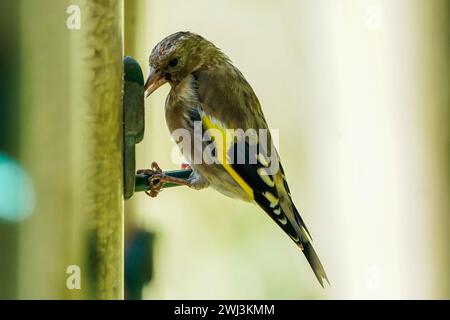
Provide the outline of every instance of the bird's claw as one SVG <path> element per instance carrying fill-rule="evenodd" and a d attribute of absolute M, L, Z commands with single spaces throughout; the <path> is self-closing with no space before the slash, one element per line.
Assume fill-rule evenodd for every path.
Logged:
<path fill-rule="evenodd" d="M 149 190 L 145 191 L 145 193 L 149 196 L 153 198 L 155 197 L 162 191 L 164 183 L 163 180 L 164 175 L 161 169 L 157 163 L 156 162 L 152 162 L 151 167 L 151 169 L 142 169 L 137 171 L 137 174 L 144 174 L 149 176 L 148 180 Z"/>
<path fill-rule="evenodd" d="M 149 177 L 148 182 L 149 188 L 146 192 L 147 195 L 154 198 L 155 197 L 162 191 L 163 187 L 163 174 L 158 172 Z"/>
<path fill-rule="evenodd" d="M 192 167 L 187 163 L 182 163 L 181 165 L 181 169 L 186 170 L 192 170 Z"/>
<path fill-rule="evenodd" d="M 151 167 L 152 170 L 157 172 L 162 173 L 162 170 L 157 163 L 158 162 L 152 162 Z"/>

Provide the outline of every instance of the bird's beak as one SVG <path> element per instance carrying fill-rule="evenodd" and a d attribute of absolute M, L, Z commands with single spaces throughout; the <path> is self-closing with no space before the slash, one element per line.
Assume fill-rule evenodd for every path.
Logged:
<path fill-rule="evenodd" d="M 146 97 L 150 96 L 154 91 L 167 82 L 167 80 L 162 76 L 160 72 L 155 71 L 155 69 L 151 68 L 150 69 L 150 73 L 144 86 L 146 94 Z"/>

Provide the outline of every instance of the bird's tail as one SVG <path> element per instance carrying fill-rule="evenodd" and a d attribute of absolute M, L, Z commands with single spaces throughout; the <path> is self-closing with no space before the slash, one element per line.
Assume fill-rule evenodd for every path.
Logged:
<path fill-rule="evenodd" d="M 295 207 L 290 196 L 285 194 L 284 196 L 278 199 L 273 198 L 272 201 L 267 200 L 266 197 L 258 193 L 255 193 L 255 201 L 290 237 L 298 246 L 304 254 L 318 280 L 322 287 L 324 287 L 324 280 L 329 281 L 321 262 L 311 243 L 312 239 L 308 230 L 299 213 Z"/>
<path fill-rule="evenodd" d="M 299 228 L 295 228 L 298 230 L 299 241 L 296 241 L 297 244 L 302 250 L 313 271 L 322 287 L 324 287 L 324 280 L 326 280 L 328 284 L 330 284 L 324 268 L 311 242 L 312 238 L 304 222 L 295 206 L 291 200 L 291 204 L 294 215 Z"/>
<path fill-rule="evenodd" d="M 303 248 L 302 250 L 311 267 L 317 278 L 322 287 L 324 287 L 324 281 L 325 279 L 328 284 L 330 284 L 325 271 L 320 261 L 318 256 L 315 251 L 311 243 L 307 242 L 302 244 Z"/>

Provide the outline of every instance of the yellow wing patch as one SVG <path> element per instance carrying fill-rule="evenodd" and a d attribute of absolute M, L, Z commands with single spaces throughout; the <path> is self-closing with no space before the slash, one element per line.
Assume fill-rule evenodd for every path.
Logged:
<path fill-rule="evenodd" d="M 217 157 L 224 168 L 238 184 L 249 196 L 252 199 L 254 199 L 253 190 L 248 184 L 233 168 L 228 161 L 227 152 L 230 146 L 234 141 L 230 131 L 224 128 L 222 124 L 212 119 L 204 113 L 202 113 L 201 118 L 204 126 L 206 130 L 210 130 L 209 132 L 212 137 L 216 143 L 216 151 Z"/>

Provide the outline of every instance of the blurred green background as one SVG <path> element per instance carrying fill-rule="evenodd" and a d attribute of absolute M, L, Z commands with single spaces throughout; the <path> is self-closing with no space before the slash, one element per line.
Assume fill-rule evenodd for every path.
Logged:
<path fill-rule="evenodd" d="M 1 1 L 0 109 L 0 298 L 78 299 L 83 298 L 115 299 L 124 297 L 124 278 L 127 298 L 160 299 L 417 299 L 450 298 L 449 171 L 449 5 L 447 0 L 418 1 L 410 0 L 227 1 L 83 0 Z M 165 190 L 156 200 L 138 193 L 130 200 L 122 201 L 121 67 L 123 54 L 138 59 L 146 77 L 149 51 L 164 37 L 181 29 L 199 33 L 225 51 L 257 92 L 270 127 L 279 129 L 280 153 L 293 196 L 314 238 L 314 243 L 332 284 L 325 291 L 319 286 L 300 250 L 255 206 L 231 200 L 212 190 L 195 191 L 183 188 Z M 137 168 L 148 168 L 156 160 L 164 170 L 178 169 L 177 154 L 164 121 L 164 101 L 170 87 L 163 87 L 146 100 L 146 131 L 144 141 L 137 146 Z M 81 266 L 81 290 L 67 288 L 68 265 Z M 81 29 L 68 29 L 66 20 L 75 13 L 66 11 L 71 4 L 80 7 Z M 124 277 L 124 259 L 128 267 Z"/>

